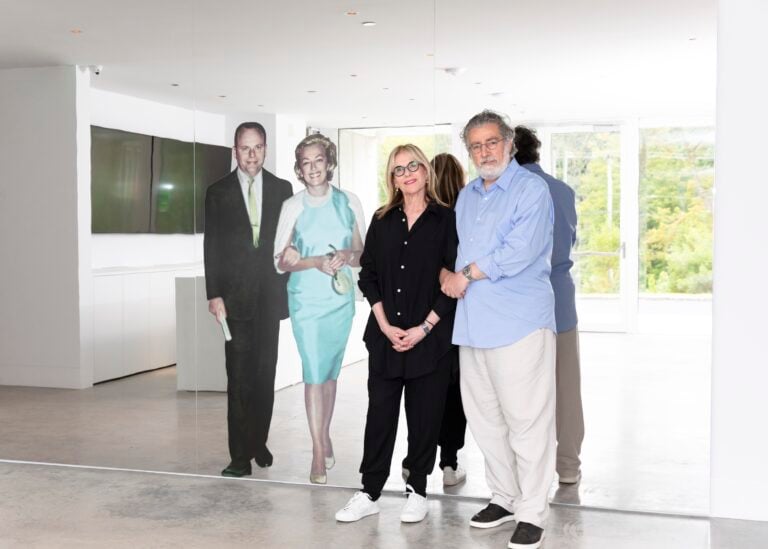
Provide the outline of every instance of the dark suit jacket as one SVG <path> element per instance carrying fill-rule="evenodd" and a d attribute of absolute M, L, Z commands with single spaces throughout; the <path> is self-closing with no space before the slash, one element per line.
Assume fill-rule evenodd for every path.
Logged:
<path fill-rule="evenodd" d="M 292 195 L 292 185 L 263 169 L 263 181 L 261 221 L 258 249 L 252 245 L 252 232 L 246 206 L 238 179 L 236 170 L 209 187 L 206 193 L 204 227 L 204 257 L 207 298 L 223 297 L 228 317 L 240 320 L 250 319 L 267 315 L 281 319 L 288 318 L 286 285 L 288 275 L 279 275 L 274 268 L 272 253 L 278 219 L 283 201 Z"/>

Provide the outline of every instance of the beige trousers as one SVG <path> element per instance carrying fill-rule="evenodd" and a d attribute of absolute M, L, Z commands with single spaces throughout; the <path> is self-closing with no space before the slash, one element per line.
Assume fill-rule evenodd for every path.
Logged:
<path fill-rule="evenodd" d="M 526 522 L 543 527 L 549 512 L 548 495 L 555 471 L 556 448 L 555 425 L 555 334 L 549 329 L 539 329 L 512 345 L 490 349 L 460 347 L 461 393 L 469 428 L 485 458 L 486 480 L 492 494 L 491 502 L 515 513 L 517 522 Z"/>
<path fill-rule="evenodd" d="M 580 455 L 585 432 L 581 392 L 580 360 L 579 347 L 579 336 L 578 327 L 569 331 L 557 334 L 556 357 L 556 413 L 557 455 L 556 470 L 559 476 L 572 477 L 579 473 L 581 464 Z"/>

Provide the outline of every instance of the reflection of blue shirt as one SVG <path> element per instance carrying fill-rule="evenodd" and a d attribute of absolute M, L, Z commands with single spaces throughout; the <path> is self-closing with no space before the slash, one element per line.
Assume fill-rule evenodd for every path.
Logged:
<path fill-rule="evenodd" d="M 521 166 L 542 177 L 547 182 L 554 207 L 554 227 L 553 248 L 551 262 L 552 267 L 551 280 L 555 298 L 555 310 L 557 333 L 563 333 L 576 327 L 578 322 L 575 301 L 575 287 L 570 273 L 573 263 L 571 256 L 571 251 L 576 241 L 577 216 L 575 205 L 575 191 L 565 183 L 544 172 L 538 163 L 529 163 Z"/>
<path fill-rule="evenodd" d="M 488 278 L 470 283 L 464 298 L 458 300 L 452 343 L 479 348 L 492 348 L 511 345 L 539 328 L 555 330 L 554 299 L 550 278 L 553 229 L 553 205 L 547 185 L 540 177 L 524 169 L 513 159 L 498 180 L 486 192 L 481 177 L 472 181 L 461 191 L 456 204 L 457 225 L 459 244 L 456 266 L 457 271 L 474 262 Z"/>

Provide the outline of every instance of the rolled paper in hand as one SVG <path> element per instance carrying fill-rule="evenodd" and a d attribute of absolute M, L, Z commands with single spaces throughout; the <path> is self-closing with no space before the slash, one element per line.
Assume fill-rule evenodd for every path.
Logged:
<path fill-rule="evenodd" d="M 233 339 L 227 323 L 226 318 L 223 314 L 219 314 L 218 319 L 220 324 L 224 335 L 225 341 L 229 342 Z"/>

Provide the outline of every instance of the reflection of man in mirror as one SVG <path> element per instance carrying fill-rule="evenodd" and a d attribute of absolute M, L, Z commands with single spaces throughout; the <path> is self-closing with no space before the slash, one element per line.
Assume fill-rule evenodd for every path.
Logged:
<path fill-rule="evenodd" d="M 547 185 L 539 176 L 521 168 L 514 158 L 514 131 L 502 115 L 485 110 L 469 120 L 461 135 L 480 176 L 461 190 L 456 206 L 456 214 L 459 243 L 455 272 L 444 277 L 443 290 L 448 296 L 459 297 L 452 342 L 460 346 L 461 394 L 469 427 L 485 458 L 486 479 L 493 496 L 488 506 L 473 516 L 469 524 L 475 528 L 491 528 L 515 519 L 517 525 L 508 546 L 514 549 L 540 547 L 549 508 L 548 495 L 555 469 L 555 333 L 554 301 L 550 278 L 553 231 L 553 206 Z"/>
<path fill-rule="evenodd" d="M 261 467 L 271 466 L 273 458 L 266 445 L 273 410 L 275 378 L 280 319 L 287 318 L 286 278 L 275 271 L 271 254 L 281 203 L 293 194 L 291 184 L 262 169 L 267 149 L 265 128 L 256 122 L 244 122 L 236 128 L 233 152 L 238 166 L 232 173 L 210 186 L 206 193 L 204 255 L 207 294 L 210 312 L 219 320 L 226 318 L 232 337 L 225 345 L 228 407 L 227 414 L 229 447 L 231 462 L 222 472 L 223 476 L 238 477 L 251 474 L 251 458 Z"/>
<path fill-rule="evenodd" d="M 580 478 L 580 454 L 585 431 L 581 392 L 579 337 L 575 299 L 575 287 L 570 271 L 572 266 L 571 251 L 576 242 L 577 215 L 575 205 L 575 193 L 571 187 L 543 171 L 539 163 L 539 150 L 541 143 L 534 131 L 524 126 L 516 126 L 515 131 L 516 159 L 522 167 L 542 177 L 547 182 L 554 207 L 554 230 L 551 281 L 555 297 L 556 337 L 556 418 L 557 452 L 556 470 L 561 484 L 576 484 Z"/>

